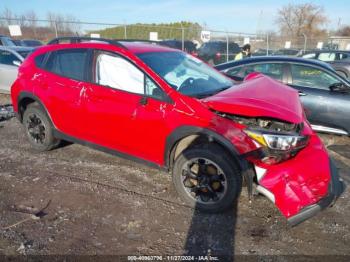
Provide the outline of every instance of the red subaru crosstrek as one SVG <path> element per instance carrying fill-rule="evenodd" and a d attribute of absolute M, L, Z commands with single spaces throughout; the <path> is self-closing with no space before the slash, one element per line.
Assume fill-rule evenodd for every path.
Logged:
<path fill-rule="evenodd" d="M 175 188 L 186 203 L 203 211 L 218 212 L 229 208 L 238 196 L 244 179 L 250 196 L 254 185 L 257 191 L 263 194 L 273 201 L 290 223 L 294 225 L 310 217 L 323 208 L 331 204 L 343 192 L 343 185 L 325 148 L 306 120 L 296 91 L 263 75 L 252 75 L 240 85 L 235 85 L 227 78 L 200 60 L 180 51 L 156 45 L 103 39 L 77 38 L 56 38 L 46 46 L 38 49 L 24 61 L 19 70 L 18 78 L 12 86 L 12 97 L 14 109 L 25 128 L 30 144 L 38 151 L 52 150 L 63 140 L 84 144 L 104 151 L 163 168 L 172 172 Z"/>

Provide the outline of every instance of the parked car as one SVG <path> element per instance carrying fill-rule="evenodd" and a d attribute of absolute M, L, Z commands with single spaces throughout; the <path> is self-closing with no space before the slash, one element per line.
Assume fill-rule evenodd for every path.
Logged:
<path fill-rule="evenodd" d="M 32 39 L 25 39 L 23 40 L 12 40 L 17 46 L 30 47 L 38 47 L 43 45 L 43 43 L 41 41 Z"/>
<path fill-rule="evenodd" d="M 324 62 L 300 58 L 284 57 L 272 57 L 258 57 L 246 59 L 242 61 L 235 61 L 216 66 L 216 68 L 239 82 L 243 80 L 245 76 L 252 72 L 260 72 L 296 89 L 298 91 L 309 121 L 315 131 L 347 135 L 350 133 L 350 120 L 349 116 L 350 112 L 350 85 L 349 81 L 338 75 L 332 67 Z"/>
<path fill-rule="evenodd" d="M 310 50 L 301 55 L 300 56 L 304 58 L 321 60 L 322 61 L 329 63 L 337 72 L 337 73 L 345 78 L 349 78 L 350 76 L 350 51 L 334 50 Z"/>
<path fill-rule="evenodd" d="M 182 50 L 182 41 L 178 40 L 164 40 L 159 42 L 160 45 L 169 47 L 174 48 L 180 50 Z M 186 51 L 188 53 L 196 56 L 197 55 L 197 51 L 196 44 L 191 41 L 187 40 L 185 41 L 184 42 L 184 51 Z"/>
<path fill-rule="evenodd" d="M 16 46 L 16 45 L 11 38 L 5 35 L 0 35 L 0 46 Z"/>
<path fill-rule="evenodd" d="M 15 80 L 17 76 L 19 66 L 27 56 L 34 48 L 14 47 L 4 47 L 0 46 L 0 93 L 10 93 L 10 89 L 12 84 Z"/>
<path fill-rule="evenodd" d="M 297 56 L 301 51 L 297 49 L 283 48 L 285 49 L 279 49 L 273 52 L 272 55 L 279 56 Z"/>
<path fill-rule="evenodd" d="M 232 86 L 233 82 L 200 60 L 182 51 L 161 46 L 102 39 L 97 42 L 86 42 L 91 38 L 71 38 L 71 44 L 60 44 L 65 38 L 55 39 L 29 56 L 20 67 L 19 77 L 12 86 L 11 94 L 15 112 L 22 123 L 30 144 L 38 151 L 50 150 L 56 147 L 62 139 L 86 145 L 171 171 L 175 187 L 182 198 L 189 205 L 206 212 L 219 212 L 231 207 L 239 195 L 243 178 L 247 183 L 250 198 L 253 183 L 257 183 L 257 190 L 273 201 L 290 223 L 294 225 L 308 218 L 334 201 L 343 192 L 343 186 L 325 148 L 306 120 L 296 91 L 268 77 L 256 77 L 236 86 Z"/>
<path fill-rule="evenodd" d="M 198 57 L 204 61 L 208 62 L 209 64 L 214 65 L 225 62 L 229 60 L 233 60 L 235 58 L 236 54 L 240 52 L 241 50 L 238 44 L 233 42 L 230 42 L 228 46 L 228 53 L 227 50 L 227 43 L 224 41 L 209 41 L 211 42 L 204 43 L 198 50 Z"/>
<path fill-rule="evenodd" d="M 271 50 L 263 49 L 261 48 L 257 48 L 259 49 L 255 49 L 251 54 L 251 56 L 264 56 L 272 54 L 274 52 Z"/>

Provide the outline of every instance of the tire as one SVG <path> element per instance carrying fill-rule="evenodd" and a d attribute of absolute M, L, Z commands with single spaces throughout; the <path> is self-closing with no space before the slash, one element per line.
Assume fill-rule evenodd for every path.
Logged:
<path fill-rule="evenodd" d="M 348 76 L 345 72 L 341 71 L 336 71 L 336 73 L 346 79 L 348 79 Z"/>
<path fill-rule="evenodd" d="M 53 149 L 59 145 L 60 141 L 54 137 L 53 132 L 53 126 L 51 122 L 46 113 L 39 104 L 33 103 L 28 106 L 23 115 L 23 123 L 26 133 L 29 142 L 34 150 L 39 152 L 48 151 Z"/>
<path fill-rule="evenodd" d="M 172 173 L 172 177 L 174 185 L 178 193 L 184 202 L 190 206 L 198 210 L 209 213 L 215 213 L 222 212 L 232 207 L 238 197 L 242 187 L 242 177 L 238 166 L 229 154 L 219 146 L 214 144 L 208 144 L 188 149 L 182 152 L 175 161 Z M 204 183 L 203 175 L 200 174 L 201 170 L 197 172 L 197 176 L 198 180 L 188 178 L 187 176 L 190 167 L 191 178 L 193 175 L 193 170 L 199 170 L 202 164 L 202 170 L 210 170 L 215 173 L 215 177 L 220 177 L 220 185 L 217 185 L 218 181 L 211 181 L 214 176 L 208 172 L 204 172 L 210 182 L 207 182 L 208 186 L 210 183 L 210 191 L 205 192 L 209 187 L 198 190 Z M 197 192 L 189 193 L 193 190 Z"/>

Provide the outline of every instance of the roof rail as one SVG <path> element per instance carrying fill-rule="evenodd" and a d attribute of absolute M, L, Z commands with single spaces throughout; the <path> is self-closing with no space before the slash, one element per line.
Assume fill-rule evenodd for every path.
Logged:
<path fill-rule="evenodd" d="M 123 42 L 140 42 L 154 44 L 158 44 L 161 42 L 159 41 L 152 40 L 142 39 L 113 39 L 114 41 Z"/>
<path fill-rule="evenodd" d="M 71 43 L 80 43 L 84 41 L 91 41 L 106 42 L 106 43 L 127 49 L 125 46 L 118 41 L 117 40 L 101 38 L 85 37 L 57 37 L 48 42 L 47 45 L 58 44 L 60 44 L 60 42 L 67 41 L 68 41 Z"/>

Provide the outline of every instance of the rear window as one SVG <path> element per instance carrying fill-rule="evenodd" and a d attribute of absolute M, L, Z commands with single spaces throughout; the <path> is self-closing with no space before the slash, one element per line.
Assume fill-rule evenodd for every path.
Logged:
<path fill-rule="evenodd" d="M 85 81 L 86 79 L 85 75 L 87 58 L 88 54 L 88 49 L 66 49 L 64 50 L 56 51 L 51 53 L 45 65 L 45 69 L 53 73 L 69 78 L 77 80 Z"/>

